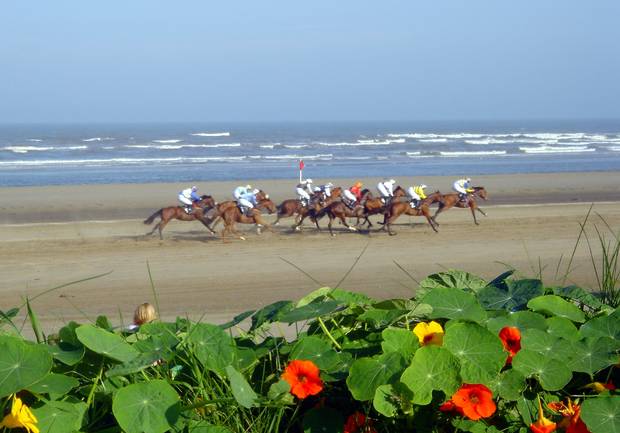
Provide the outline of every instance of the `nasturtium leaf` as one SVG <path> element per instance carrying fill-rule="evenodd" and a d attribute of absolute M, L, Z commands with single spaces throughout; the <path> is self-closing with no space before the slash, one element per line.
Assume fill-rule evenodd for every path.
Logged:
<path fill-rule="evenodd" d="M 333 289 L 329 287 L 322 287 L 309 293 L 303 297 L 295 303 L 295 309 L 309 304 L 316 301 L 318 299 L 324 299 L 331 293 Z"/>
<path fill-rule="evenodd" d="M 339 412 L 334 409 L 326 407 L 321 408 L 315 408 L 308 411 L 303 418 L 303 433 L 342 433 L 343 431 L 345 420 L 343 416 Z"/>
<path fill-rule="evenodd" d="M 138 350 L 143 355 L 156 356 L 160 359 L 167 362 L 173 359 L 175 355 L 173 348 L 174 344 L 170 345 L 171 340 L 166 338 L 167 337 L 153 335 L 143 340 L 139 340 L 131 346 Z"/>
<path fill-rule="evenodd" d="M 419 339 L 412 331 L 401 328 L 387 328 L 382 331 L 383 342 L 381 343 L 382 349 L 384 353 L 395 352 L 400 353 L 408 364 L 419 346 Z"/>
<path fill-rule="evenodd" d="M 106 377 L 122 376 L 132 374 L 153 366 L 155 364 L 162 358 L 156 353 L 141 353 L 135 358 L 127 362 L 115 366 L 106 371 Z"/>
<path fill-rule="evenodd" d="M 422 299 L 424 303 L 430 305 L 433 309 L 429 316 L 431 319 L 440 318 L 468 320 L 480 323 L 486 320 L 486 313 L 479 304 L 474 294 L 459 289 L 449 288 L 435 288 Z"/>
<path fill-rule="evenodd" d="M 223 324 L 219 325 L 223 330 L 228 329 L 240 323 L 244 320 L 251 316 L 255 313 L 255 310 L 249 310 L 237 315 L 230 321 Z"/>
<path fill-rule="evenodd" d="M 374 301 L 373 299 L 361 293 L 346 291 L 342 289 L 336 288 L 329 293 L 329 297 L 341 303 L 344 303 L 350 306 L 359 305 L 371 305 Z"/>
<path fill-rule="evenodd" d="M 346 382 L 351 393 L 356 400 L 365 401 L 373 399 L 376 389 L 381 385 L 391 383 L 396 380 L 402 372 L 406 365 L 405 361 L 400 354 L 393 352 L 374 358 L 360 358 L 352 363 Z"/>
<path fill-rule="evenodd" d="M 52 366 L 52 357 L 44 345 L 29 344 L 20 338 L 4 335 L 0 335 L 0 398 L 1 398 L 24 389 L 41 380 L 48 374 Z"/>
<path fill-rule="evenodd" d="M 581 406 L 581 417 L 588 429 L 592 433 L 620 433 L 620 395 L 609 396 L 586 399 Z"/>
<path fill-rule="evenodd" d="M 527 305 L 531 310 L 540 312 L 544 314 L 561 317 L 571 320 L 578 323 L 583 323 L 585 320 L 585 315 L 578 307 L 558 296 L 554 295 L 544 295 L 530 300 Z"/>
<path fill-rule="evenodd" d="M 76 329 L 77 337 L 82 344 L 92 351 L 101 355 L 123 362 L 127 362 L 138 356 L 138 352 L 118 335 L 92 325 L 82 325 Z"/>
<path fill-rule="evenodd" d="M 515 401 L 519 399 L 526 386 L 526 379 L 520 372 L 514 369 L 507 369 L 498 376 L 490 383 L 490 387 L 494 394 L 499 396 L 507 401 Z"/>
<path fill-rule="evenodd" d="M 156 341 L 163 346 L 170 348 L 175 347 L 180 341 L 176 334 L 177 330 L 177 327 L 175 323 L 151 322 L 140 326 L 138 333 L 141 336 L 152 337 L 146 341 Z M 142 349 L 139 344 L 136 348 L 139 350 L 149 352 L 153 350 L 152 348 Z"/>
<path fill-rule="evenodd" d="M 568 363 L 568 367 L 574 371 L 587 373 L 593 375 L 598 371 L 608 366 L 618 363 L 618 356 L 616 352 L 620 344 L 618 340 L 613 340 L 606 337 L 590 337 L 583 340 L 571 343 L 571 352 Z"/>
<path fill-rule="evenodd" d="M 537 329 L 528 329 L 522 333 L 521 348 L 540 353 L 547 357 L 555 358 L 565 363 L 566 359 L 570 356 L 572 351 L 571 347 L 573 343 L 569 341 L 553 335 L 544 331 Z"/>
<path fill-rule="evenodd" d="M 489 284 L 478 292 L 478 298 L 481 304 L 488 309 L 502 309 L 510 311 L 514 311 L 523 309 L 529 300 L 544 293 L 542 282 L 536 279 L 523 279 L 521 280 L 507 280 L 501 285 L 493 285 Z"/>
<path fill-rule="evenodd" d="M 255 364 L 258 360 L 258 357 L 256 351 L 250 348 L 246 347 L 237 347 L 236 354 L 236 362 L 235 367 L 241 371 L 243 371 Z"/>
<path fill-rule="evenodd" d="M 235 360 L 236 350 L 234 341 L 232 337 L 218 326 L 212 324 L 200 323 L 195 325 L 190 331 L 187 339 L 194 348 L 194 353 L 196 357 L 205 368 L 218 374 L 224 377 L 226 366 L 233 365 Z"/>
<path fill-rule="evenodd" d="M 268 391 L 267 396 L 269 399 L 277 402 L 281 402 L 286 404 L 293 403 L 294 399 L 292 394 L 290 393 L 291 385 L 285 380 L 282 379 L 277 382 L 273 383 L 270 387 Z"/>
<path fill-rule="evenodd" d="M 113 399 L 112 409 L 115 417 L 122 429 L 128 433 L 140 433 L 144 432 L 155 433 L 163 433 L 171 430 L 179 417 L 180 411 L 179 397 L 174 388 L 164 380 L 150 380 L 152 381 L 132 384 L 118 390 Z"/>
<path fill-rule="evenodd" d="M 563 363 L 554 358 L 548 357 L 543 354 L 525 349 L 521 349 L 515 356 L 512 361 L 513 368 L 527 377 L 533 376 L 537 378 L 544 390 L 551 391 L 557 391 L 563 388 L 572 379 L 572 371 Z"/>
<path fill-rule="evenodd" d="M 447 329 L 443 341 L 443 347 L 450 351 L 460 362 L 460 376 L 465 383 L 487 383 L 497 376 L 505 363 L 507 355 L 499 338 L 478 324 L 461 322 L 454 324 Z"/>
<path fill-rule="evenodd" d="M 252 324 L 250 330 L 252 332 L 264 324 L 269 323 L 277 322 L 282 315 L 294 308 L 293 302 L 289 301 L 278 301 L 262 308 L 255 312 L 251 320 Z"/>
<path fill-rule="evenodd" d="M 371 326 L 375 328 L 383 328 L 390 325 L 406 314 L 407 314 L 407 310 L 390 309 L 392 310 L 380 309 L 376 309 L 372 308 L 359 315 L 357 319 L 362 322 L 366 322 Z"/>
<path fill-rule="evenodd" d="M 258 398 L 257 394 L 253 390 L 243 375 L 231 366 L 226 366 L 226 373 L 230 381 L 231 389 L 236 401 L 243 407 L 250 408 L 256 405 Z"/>
<path fill-rule="evenodd" d="M 76 330 L 80 325 L 73 321 L 71 321 L 60 329 L 59 332 L 60 341 L 78 347 L 83 345 L 78 339 L 76 334 Z"/>
<path fill-rule="evenodd" d="M 340 305 L 340 301 L 331 300 L 323 301 L 319 300 L 303 306 L 289 311 L 281 316 L 279 320 L 286 323 L 293 323 L 295 322 L 313 319 L 331 313 L 337 309 Z"/>
<path fill-rule="evenodd" d="M 316 364 L 321 371 L 331 371 L 337 367 L 339 363 L 339 356 L 330 343 L 323 339 L 315 336 L 307 336 L 299 339 L 292 348 L 290 354 L 290 359 L 310 360 Z"/>
<path fill-rule="evenodd" d="M 459 375 L 459 362 L 448 350 L 441 347 L 433 346 L 424 346 L 416 351 L 410 366 L 404 371 L 401 377 L 401 382 L 405 384 L 414 394 L 412 401 L 416 404 L 422 405 L 426 405 L 430 403 L 432 399 L 432 392 L 435 390 L 443 391 L 447 396 L 451 396 L 458 388 L 461 383 Z"/>
<path fill-rule="evenodd" d="M 620 340 L 620 309 L 616 309 L 613 313 L 607 316 L 599 317 L 590 320 L 581 326 L 579 332 L 582 337 L 607 337 L 613 339 Z"/>
<path fill-rule="evenodd" d="M 56 359 L 66 365 L 72 366 L 76 364 L 81 361 L 84 355 L 85 351 L 83 345 L 75 346 L 61 341 L 56 344 L 48 345 L 47 348 L 51 355 Z"/>
<path fill-rule="evenodd" d="M 205 421 L 190 421 L 188 428 L 188 433 L 232 433 L 232 431 L 226 427 L 213 425 Z"/>
<path fill-rule="evenodd" d="M 562 297 L 571 299 L 591 308 L 596 309 L 600 308 L 603 304 L 592 293 L 585 290 L 577 286 L 571 285 L 573 286 L 561 287 L 557 287 L 552 289 L 554 294 Z"/>
<path fill-rule="evenodd" d="M 545 317 L 540 314 L 528 311 L 521 311 L 513 313 L 491 318 L 487 321 L 487 328 L 494 333 L 499 333 L 502 328 L 507 326 L 516 327 L 523 331 L 532 328 L 546 330 L 548 326 L 545 320 Z"/>
<path fill-rule="evenodd" d="M 87 407 L 86 403 L 80 402 L 75 403 L 60 401 L 49 401 L 42 406 L 31 409 L 38 421 L 37 426 L 41 433 L 73 433 L 79 431 L 82 427 L 83 418 Z"/>
<path fill-rule="evenodd" d="M 530 425 L 537 419 L 538 415 L 538 401 L 536 395 L 527 394 L 527 395 L 523 394 L 517 401 L 517 408 L 518 412 L 522 419 L 525 425 Z"/>
<path fill-rule="evenodd" d="M 28 387 L 28 390 L 36 393 L 43 394 L 45 393 L 57 396 L 61 396 L 67 393 L 72 389 L 79 385 L 79 381 L 73 377 L 67 376 L 63 374 L 50 373 L 43 378 L 43 379 Z"/>
<path fill-rule="evenodd" d="M 452 288 L 474 292 L 477 292 L 486 286 L 488 282 L 477 276 L 464 271 L 456 270 L 449 270 L 447 271 L 430 275 L 421 281 L 416 294 L 420 296 L 431 290 L 438 288 Z"/>
<path fill-rule="evenodd" d="M 387 417 L 394 417 L 399 411 L 404 412 L 408 412 L 411 408 L 411 404 L 410 402 L 413 396 L 410 390 L 403 384 L 399 382 L 382 385 L 377 388 L 373 401 L 373 406 L 376 411 Z"/>
<path fill-rule="evenodd" d="M 576 327 L 572 321 L 568 319 L 561 317 L 551 317 L 546 319 L 547 324 L 548 326 L 547 333 L 551 335 L 556 337 L 560 337 L 567 340 L 574 341 L 579 340 L 580 336 Z"/>

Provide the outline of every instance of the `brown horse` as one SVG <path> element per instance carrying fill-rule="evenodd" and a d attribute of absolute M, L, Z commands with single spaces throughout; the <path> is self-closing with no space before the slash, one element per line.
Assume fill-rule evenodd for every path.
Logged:
<path fill-rule="evenodd" d="M 213 235 L 215 233 L 207 222 L 204 217 L 205 212 L 216 205 L 216 203 L 213 197 L 208 195 L 203 195 L 199 201 L 193 202 L 192 207 L 192 212 L 188 214 L 185 210 L 183 206 L 172 206 L 159 209 L 142 222 L 147 225 L 151 225 L 158 216 L 161 219 L 147 235 L 151 235 L 157 230 L 159 230 L 160 239 L 163 239 L 162 231 L 169 222 L 173 219 L 177 219 L 183 221 L 200 221 Z"/>
<path fill-rule="evenodd" d="M 278 225 L 280 220 L 280 219 L 289 217 L 296 216 L 295 226 L 314 208 L 317 203 L 322 207 L 326 201 L 330 202 L 341 196 L 342 188 L 336 187 L 331 190 L 330 197 L 328 197 L 321 191 L 315 192 L 311 197 L 309 206 L 303 206 L 299 199 L 288 199 L 283 201 L 277 208 L 278 209 L 277 218 L 273 225 Z"/>
<path fill-rule="evenodd" d="M 257 228 L 257 233 L 260 234 L 263 227 L 271 231 L 270 225 L 265 222 L 259 209 L 267 209 L 271 213 L 276 212 L 276 205 L 268 198 L 264 198 L 251 210 L 252 216 L 247 216 L 242 213 L 238 206 L 227 207 L 222 211 L 218 212 L 220 217 L 224 222 L 224 228 L 221 233 L 222 240 L 225 240 L 227 234 L 233 234 L 237 236 L 242 240 L 246 239 L 238 233 L 235 227 L 235 223 L 252 224 L 256 224 Z"/>
<path fill-rule="evenodd" d="M 328 228 L 331 235 L 335 236 L 332 230 L 332 226 L 334 219 L 338 218 L 345 227 L 352 231 L 357 231 L 357 228 L 351 226 L 347 223 L 346 218 L 355 218 L 359 219 L 364 217 L 364 206 L 360 203 L 364 203 L 371 194 L 367 189 L 362 192 L 362 197 L 356 206 L 352 209 L 343 202 L 341 201 L 334 201 L 316 213 L 315 222 L 318 228 L 316 220 L 320 218 L 324 215 L 327 215 L 329 219 Z"/>
<path fill-rule="evenodd" d="M 369 216 L 381 213 L 385 213 L 386 207 L 381 197 L 373 197 L 372 193 L 368 192 L 366 199 L 361 201 L 363 205 L 364 209 L 364 221 L 362 224 L 366 223 L 369 229 L 372 225 L 368 218 Z M 406 192 L 401 186 L 397 186 L 393 193 L 393 197 L 389 204 L 395 203 L 400 201 L 400 198 L 406 196 Z M 359 226 L 359 217 L 356 225 Z"/>
<path fill-rule="evenodd" d="M 466 201 L 461 200 L 458 193 L 444 194 L 439 202 L 439 206 L 432 218 L 433 222 L 438 225 L 436 219 L 439 214 L 453 207 L 466 208 L 470 208 L 475 224 L 480 225 L 477 221 L 475 211 L 479 211 L 482 215 L 487 216 L 485 212 L 477 206 L 475 199 L 476 196 L 486 201 L 488 196 L 484 187 L 473 187 L 473 192 L 467 195 Z"/>
<path fill-rule="evenodd" d="M 391 204 L 384 214 L 384 221 L 380 224 L 383 224 L 383 230 L 387 229 L 388 232 L 391 236 L 397 234 L 391 230 L 391 226 L 398 217 L 403 214 L 414 216 L 424 216 L 434 231 L 437 232 L 437 224 L 435 224 L 430 214 L 429 206 L 436 202 L 440 201 L 442 196 L 440 192 L 436 191 L 419 202 L 417 208 L 412 208 L 409 202 L 392 202 Z"/>
<path fill-rule="evenodd" d="M 210 223 L 213 228 L 217 226 L 220 221 L 220 217 L 223 212 L 227 209 L 233 207 L 238 207 L 238 202 L 231 200 L 227 200 L 217 204 L 215 207 L 216 211 L 212 217 Z M 256 196 L 257 203 L 260 203 L 267 199 L 269 199 L 269 195 L 260 189 Z M 276 211 L 275 209 L 275 205 L 271 208 L 267 208 L 268 204 L 267 204 L 262 208 L 267 210 L 270 214 Z M 268 203 L 272 203 L 270 199 Z"/>

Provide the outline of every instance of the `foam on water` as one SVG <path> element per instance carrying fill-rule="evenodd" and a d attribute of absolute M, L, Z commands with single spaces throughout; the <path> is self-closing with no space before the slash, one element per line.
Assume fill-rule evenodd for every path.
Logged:
<path fill-rule="evenodd" d="M 170 143 L 179 143 L 183 141 L 184 140 L 178 139 L 169 139 L 165 140 L 151 140 L 154 141 L 152 142 L 165 144 Z"/>
<path fill-rule="evenodd" d="M 470 156 L 479 156 L 502 155 L 506 155 L 507 152 L 504 150 L 492 150 L 488 151 L 441 151 L 438 153 L 442 156 L 446 156 L 455 157 L 461 156 L 465 157 Z"/>
<path fill-rule="evenodd" d="M 544 146 L 539 147 L 519 147 L 520 150 L 526 153 L 536 153 L 540 154 L 545 153 L 572 153 L 593 152 L 597 150 L 594 148 L 589 148 L 585 146 L 569 147 L 562 147 Z"/>
<path fill-rule="evenodd" d="M 230 132 L 197 132 L 199 133 L 195 133 L 189 134 L 193 136 L 206 137 L 225 137 L 230 136 Z"/>
<path fill-rule="evenodd" d="M 20 153 L 22 154 L 30 152 L 45 151 L 53 151 L 55 150 L 62 151 L 81 150 L 89 148 L 85 145 L 78 146 L 6 146 L 1 149 L 15 153 Z"/>
<path fill-rule="evenodd" d="M 176 150 L 184 148 L 215 148 L 236 147 L 240 147 L 242 143 L 227 143 L 223 144 L 177 144 L 179 145 L 171 144 L 163 144 L 155 145 L 143 144 L 125 145 L 124 147 L 130 148 L 149 149 L 172 150 Z"/>

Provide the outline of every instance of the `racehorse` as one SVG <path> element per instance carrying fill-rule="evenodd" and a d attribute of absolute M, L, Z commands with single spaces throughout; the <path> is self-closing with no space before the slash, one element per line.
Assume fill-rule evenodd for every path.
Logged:
<path fill-rule="evenodd" d="M 211 234 L 216 234 L 215 233 L 204 218 L 205 211 L 214 207 L 216 203 L 213 197 L 208 195 L 202 195 L 200 200 L 192 203 L 192 212 L 188 214 L 185 210 L 183 206 L 172 206 L 159 209 L 142 222 L 147 225 L 151 225 L 158 216 L 161 219 L 147 235 L 151 235 L 157 230 L 159 230 L 160 239 L 163 239 L 162 231 L 169 222 L 173 219 L 177 219 L 183 221 L 200 221 L 209 230 Z"/>
<path fill-rule="evenodd" d="M 211 218 L 211 227 L 215 228 L 220 221 L 221 214 L 227 209 L 233 207 L 238 207 L 238 201 L 228 200 L 217 204 L 215 207 L 216 212 L 214 214 Z M 256 195 L 257 204 L 263 202 L 262 208 L 266 209 L 270 214 L 276 211 L 275 205 L 271 201 L 265 202 L 265 200 L 269 199 L 269 195 L 262 190 L 260 190 Z"/>
<path fill-rule="evenodd" d="M 222 211 L 218 212 L 219 216 L 224 222 L 224 227 L 221 233 L 222 240 L 225 240 L 226 234 L 230 233 L 237 236 L 242 240 L 246 239 L 238 233 L 235 227 L 235 223 L 252 224 L 257 224 L 257 233 L 260 234 L 263 227 L 271 231 L 271 226 L 263 220 L 261 213 L 259 209 L 267 209 L 271 213 L 276 212 L 276 205 L 268 198 L 263 198 L 251 211 L 252 215 L 248 216 L 242 213 L 238 206 L 229 206 Z"/>
<path fill-rule="evenodd" d="M 442 196 L 440 192 L 436 191 L 419 202 L 417 208 L 412 208 L 409 202 L 395 202 L 393 201 L 384 214 L 384 221 L 380 224 L 383 224 L 383 230 L 387 229 L 388 232 L 391 236 L 397 234 L 391 230 L 391 226 L 398 217 L 403 214 L 414 216 L 424 216 L 427 220 L 435 232 L 437 232 L 436 224 L 433 220 L 430 214 L 429 206 L 436 202 L 440 201 Z"/>
<path fill-rule="evenodd" d="M 303 206 L 299 199 L 288 199 L 283 201 L 277 208 L 278 209 L 277 218 L 273 225 L 279 224 L 280 219 L 289 217 L 296 216 L 296 219 L 294 227 L 297 227 L 300 220 L 304 219 L 313 209 L 317 211 L 327 203 L 325 202 L 330 202 L 340 197 L 342 192 L 342 187 L 336 187 L 331 190 L 330 197 L 326 197 L 323 191 L 316 191 L 312 196 L 308 206 Z M 319 209 L 314 209 L 318 203 Z"/>
<path fill-rule="evenodd" d="M 318 223 L 316 220 L 324 215 L 327 215 L 329 219 L 328 228 L 331 235 L 335 236 L 332 230 L 332 224 L 334 219 L 338 218 L 345 227 L 352 231 L 357 231 L 357 228 L 349 225 L 346 220 L 347 217 L 356 217 L 359 222 L 359 218 L 364 217 L 364 208 L 362 204 L 372 193 L 366 189 L 362 191 L 362 196 L 357 205 L 352 209 L 343 202 L 341 201 L 333 201 L 318 212 L 315 216 L 315 222 L 318 228 Z"/>
<path fill-rule="evenodd" d="M 466 201 L 461 200 L 458 193 L 454 193 L 444 194 L 439 202 L 439 206 L 432 218 L 433 222 L 438 225 L 436 219 L 439 214 L 453 207 L 466 208 L 470 208 L 475 224 L 480 225 L 477 221 L 475 212 L 476 210 L 485 216 L 487 216 L 485 212 L 477 206 L 475 199 L 476 196 L 486 201 L 488 196 L 484 187 L 478 186 L 480 187 L 473 187 L 473 192 L 467 195 Z"/>
<path fill-rule="evenodd" d="M 359 201 L 363 204 L 364 210 L 364 221 L 362 224 L 366 223 L 369 229 L 372 225 L 368 218 L 368 216 L 381 213 L 385 213 L 386 209 L 384 201 L 379 197 L 373 197 L 369 190 L 365 200 Z M 405 196 L 406 192 L 401 186 L 397 186 L 397 187 L 393 192 L 393 198 L 389 201 L 390 204 L 398 202 L 400 198 Z M 358 218 L 356 226 L 359 226 L 359 218 Z"/>

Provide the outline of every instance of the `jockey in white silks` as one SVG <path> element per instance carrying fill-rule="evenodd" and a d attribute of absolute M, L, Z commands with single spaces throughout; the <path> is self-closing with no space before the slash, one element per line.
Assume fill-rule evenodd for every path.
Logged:
<path fill-rule="evenodd" d="M 424 190 L 428 186 L 424 184 L 419 185 L 415 185 L 408 188 L 407 192 L 411 199 L 411 207 L 416 209 L 419 204 L 419 202 L 427 197 Z"/>
<path fill-rule="evenodd" d="M 251 210 L 254 208 L 257 203 L 256 195 L 260 191 L 257 189 L 253 189 L 255 190 L 248 191 L 239 198 L 238 202 L 242 209 L 242 210 L 246 216 L 251 216 L 252 214 Z"/>
<path fill-rule="evenodd" d="M 184 208 L 188 214 L 192 212 L 192 203 L 201 199 L 197 192 L 198 189 L 197 186 L 191 186 L 193 187 L 182 190 L 178 195 L 178 199 L 181 203 L 185 205 Z"/>
<path fill-rule="evenodd" d="M 315 187 L 314 188 L 314 192 L 322 192 L 325 196 L 327 198 L 331 197 L 331 190 L 333 186 L 334 185 L 330 182 L 326 183 L 326 184 Z"/>
<path fill-rule="evenodd" d="M 309 203 L 311 198 L 310 194 L 313 194 L 312 183 L 313 183 L 312 179 L 307 179 L 296 185 L 296 191 L 303 206 L 307 206 Z"/>
<path fill-rule="evenodd" d="M 394 185 L 397 182 L 393 179 L 384 181 L 377 183 L 377 188 L 381 195 L 383 203 L 387 203 L 393 196 Z"/>
<path fill-rule="evenodd" d="M 453 183 L 453 190 L 458 193 L 461 200 L 465 201 L 468 193 L 474 192 L 473 188 L 471 188 L 471 178 L 464 178 L 458 180 Z"/>
<path fill-rule="evenodd" d="M 233 196 L 235 200 L 239 201 L 241 197 L 245 194 L 246 194 L 252 190 L 252 186 L 248 184 L 249 185 L 243 186 L 238 186 L 233 192 Z"/>

